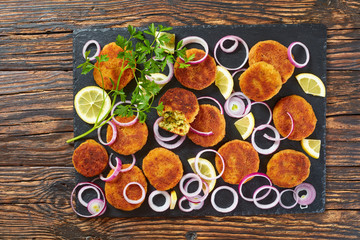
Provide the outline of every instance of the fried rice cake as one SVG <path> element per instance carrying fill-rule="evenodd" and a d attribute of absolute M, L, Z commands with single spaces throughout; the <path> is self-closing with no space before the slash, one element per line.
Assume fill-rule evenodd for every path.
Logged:
<path fill-rule="evenodd" d="M 287 80 L 291 77 L 293 73 L 295 68 L 293 64 L 289 61 L 287 53 L 287 48 L 283 45 L 276 41 L 270 40 L 261 41 L 256 44 L 250 49 L 249 54 L 249 64 L 250 66 L 258 62 L 263 61 L 268 63 L 272 65 L 281 75 L 282 83 L 286 83 Z"/>
<path fill-rule="evenodd" d="M 121 210 L 126 211 L 131 211 L 141 206 L 143 202 L 136 204 L 132 204 L 126 201 L 123 194 L 123 191 L 126 185 L 131 182 L 136 182 L 140 184 L 144 187 L 146 195 L 147 189 L 147 182 L 145 177 L 142 171 L 136 165 L 130 170 L 119 174 L 112 180 L 105 183 L 105 190 L 106 200 L 114 207 Z M 135 185 L 130 185 L 126 191 L 126 196 L 130 199 L 135 200 L 140 199 L 142 195 L 142 191 L 139 186 Z M 125 164 L 121 167 L 126 168 L 130 166 L 130 164 Z M 108 175 L 108 178 L 112 174 L 113 170 L 111 170 Z"/>
<path fill-rule="evenodd" d="M 296 150 L 286 149 L 288 150 L 283 150 L 273 155 L 267 165 L 267 174 L 273 183 L 278 186 L 284 188 L 291 188 L 296 186 L 300 184 L 308 178 L 310 171 L 310 167 L 311 163 L 307 156 L 301 152 L 295 151 Z"/>
<path fill-rule="evenodd" d="M 108 154 L 105 148 L 94 140 L 90 139 L 82 143 L 74 150 L 72 158 L 72 162 L 77 172 L 86 177 L 93 177 L 98 175 L 104 171 L 108 164 Z"/>
<path fill-rule="evenodd" d="M 272 65 L 265 62 L 258 62 L 253 64 L 245 71 L 240 75 L 239 79 L 239 83 L 241 90 L 246 96 L 255 101 L 265 101 L 270 99 L 277 94 L 280 90 L 282 86 L 281 75 Z"/>
<path fill-rule="evenodd" d="M 130 155 L 135 153 L 144 147 L 147 141 L 148 135 L 148 129 L 146 123 L 140 123 L 138 120 L 136 123 L 130 126 L 123 127 L 116 124 L 115 125 L 117 129 L 117 137 L 114 143 L 109 146 L 118 153 L 124 155 Z M 116 116 L 116 120 L 120 122 L 128 122 L 134 119 L 136 116 L 128 117 L 124 117 Z M 110 124 L 107 128 L 107 134 L 106 136 L 108 143 L 111 139 L 113 134 L 113 130 Z"/>
<path fill-rule="evenodd" d="M 142 168 L 147 179 L 149 180 L 150 184 L 160 191 L 165 191 L 171 189 L 176 186 L 181 179 L 183 175 L 183 166 L 181 161 L 178 155 L 169 150 L 159 147 L 161 148 L 156 148 L 150 151 L 144 159 L 143 158 Z"/>
<path fill-rule="evenodd" d="M 195 118 L 199 111 L 199 106 L 197 98 L 193 92 L 180 88 L 173 88 L 166 91 L 162 97 L 160 98 L 159 103 L 163 102 L 164 108 L 162 114 L 163 120 L 159 122 L 159 126 L 164 129 L 168 131 L 182 136 L 186 135 L 189 131 L 190 127 L 190 123 L 194 121 Z"/>
<path fill-rule="evenodd" d="M 208 132 L 212 131 L 214 134 L 207 136 L 203 136 L 191 131 L 187 135 L 190 140 L 194 143 L 203 147 L 210 147 L 215 145 L 221 141 L 225 137 L 226 124 L 224 116 L 217 107 L 207 104 L 202 104 L 194 122 L 190 126 L 199 131 L 204 132 Z"/>
<path fill-rule="evenodd" d="M 273 110 L 273 121 L 276 128 L 283 137 L 287 136 L 291 130 L 291 120 L 287 112 L 292 116 L 294 123 L 294 128 L 288 139 L 292 140 L 299 141 L 311 135 L 315 129 L 317 121 L 315 114 L 312 107 L 305 99 L 300 96 L 296 95 L 290 95 L 279 100 L 276 104 Z"/>
<path fill-rule="evenodd" d="M 233 140 L 226 143 L 219 148 L 218 153 L 223 157 L 225 164 L 225 169 L 222 177 L 225 182 L 232 184 L 239 184 L 242 179 L 247 175 L 258 171 L 260 162 L 259 155 L 250 143 L 245 141 L 239 140 Z M 216 168 L 218 172 L 222 172 L 223 166 L 222 161 L 218 155 L 216 155 L 215 160 Z"/>
<path fill-rule="evenodd" d="M 203 62 L 197 64 L 193 64 L 185 68 L 180 68 L 180 63 L 185 63 L 179 56 L 174 65 L 174 73 L 177 80 L 184 86 L 188 88 L 197 90 L 201 90 L 208 87 L 215 81 L 216 71 L 216 64 L 214 58 L 208 55 Z M 198 60 L 205 56 L 205 52 L 200 49 L 193 48 L 186 50 L 186 56 L 190 57 L 193 53 L 196 57 L 192 60 Z"/>
<path fill-rule="evenodd" d="M 100 63 L 100 67 L 98 62 L 95 63 L 95 67 L 93 72 L 94 80 L 98 85 L 106 90 L 112 90 L 116 89 L 117 82 L 122 69 L 125 67 L 128 62 L 126 60 L 123 67 L 123 59 L 118 58 L 118 54 L 124 50 L 114 42 L 113 42 L 104 46 L 99 55 L 107 55 L 109 59 L 108 61 Z M 120 84 L 119 82 L 118 90 L 124 88 L 134 77 L 133 69 L 129 68 L 124 71 L 120 79 Z M 96 67 L 99 67 L 103 77 L 103 81 L 100 72 Z"/>

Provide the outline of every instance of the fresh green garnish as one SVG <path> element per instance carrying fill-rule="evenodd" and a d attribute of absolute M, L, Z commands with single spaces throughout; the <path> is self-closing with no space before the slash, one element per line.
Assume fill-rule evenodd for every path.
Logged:
<path fill-rule="evenodd" d="M 161 113 L 163 109 L 162 102 L 157 106 L 152 106 L 155 97 L 160 91 L 160 86 L 152 81 L 149 81 L 145 76 L 155 73 L 163 72 L 168 62 L 175 63 L 176 57 L 166 51 L 161 47 L 171 40 L 165 35 L 160 33 L 172 30 L 172 27 L 165 27 L 160 24 L 157 28 L 153 23 L 144 31 L 140 31 L 130 25 L 128 26 L 129 38 L 118 35 L 116 39 L 116 44 L 124 50 L 118 54 L 118 58 L 124 59 L 121 67 L 121 71 L 118 79 L 110 79 L 117 88 L 108 92 L 112 99 L 112 108 L 118 97 L 123 101 L 127 100 L 127 96 L 123 90 L 118 88 L 121 77 L 126 69 L 132 69 L 134 73 L 134 77 L 137 84 L 131 96 L 131 104 L 127 105 L 119 105 L 112 116 L 105 119 L 99 119 L 90 130 L 78 136 L 67 141 L 68 143 L 82 138 L 106 123 L 114 116 L 133 116 L 138 110 L 140 122 L 145 122 L 148 114 L 152 108 Z M 194 55 L 187 57 L 185 53 L 186 48 L 182 48 L 182 41 L 180 41 L 173 52 L 178 56 L 183 58 L 185 62 L 180 62 L 178 67 L 184 68 L 190 65 L 186 62 L 193 60 Z M 87 51 L 85 57 L 86 61 L 77 67 L 82 69 L 81 74 L 87 74 L 95 68 L 99 71 L 103 82 L 103 78 L 99 64 L 96 66 L 89 61 L 88 56 L 91 51 Z M 108 61 L 109 59 L 105 54 L 95 58 L 99 63 Z M 149 35 L 153 41 L 149 41 L 145 36 Z"/>

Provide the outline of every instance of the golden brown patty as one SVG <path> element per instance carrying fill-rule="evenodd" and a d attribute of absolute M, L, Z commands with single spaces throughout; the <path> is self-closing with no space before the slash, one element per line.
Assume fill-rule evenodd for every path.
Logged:
<path fill-rule="evenodd" d="M 174 73 L 177 80 L 184 86 L 188 88 L 197 90 L 201 90 L 211 85 L 215 81 L 216 69 L 216 64 L 214 58 L 208 55 L 204 61 L 200 63 L 191 65 L 185 68 L 179 68 L 179 62 L 185 62 L 178 57 L 174 65 Z M 192 60 L 198 60 L 202 58 L 206 53 L 202 50 L 193 48 L 186 51 L 186 54 L 188 57 L 195 54 L 195 58 Z"/>
<path fill-rule="evenodd" d="M 274 124 L 276 128 L 283 137 L 287 136 L 291 130 L 291 120 L 287 113 L 288 111 L 294 120 L 294 129 L 292 134 L 288 138 L 291 140 L 295 140 L 299 141 L 307 137 L 312 134 L 316 126 L 317 119 L 313 110 L 312 106 L 303 98 L 297 95 L 293 95 L 282 98 L 278 101 L 275 106 L 273 110 L 273 118 Z"/>
<path fill-rule="evenodd" d="M 116 176 L 114 180 L 105 183 L 105 193 L 107 201 L 114 207 L 118 209 L 126 211 L 130 211 L 135 209 L 141 206 L 142 202 L 138 204 L 131 204 L 126 201 L 123 194 L 123 190 L 128 183 L 133 182 L 137 182 L 143 186 L 146 194 L 147 190 L 147 182 L 145 177 L 142 171 L 135 165 L 130 171 L 121 173 Z M 126 191 L 126 196 L 132 200 L 136 200 L 140 199 L 142 195 L 142 191 L 139 186 L 135 185 L 130 185 Z M 130 166 L 130 164 L 124 164 L 121 168 L 126 168 Z M 111 170 L 108 175 L 109 176 L 112 174 L 113 170 Z"/>
<path fill-rule="evenodd" d="M 222 177 L 225 182 L 232 184 L 239 184 L 242 179 L 247 175 L 258 171 L 259 167 L 260 160 L 257 152 L 249 142 L 238 140 L 233 140 L 226 143 L 218 149 L 219 154 L 223 157 L 225 164 L 225 169 Z M 215 162 L 217 171 L 221 173 L 223 166 L 222 161 L 218 155 L 216 155 Z"/>
<path fill-rule="evenodd" d="M 200 105 L 200 110 L 195 120 L 191 125 L 195 129 L 202 132 L 208 132 L 212 131 L 214 133 L 209 136 L 202 136 L 198 134 L 191 131 L 187 134 L 190 140 L 196 144 L 204 147 L 208 147 L 213 146 L 220 142 L 225 136 L 226 124 L 225 119 L 218 108 L 214 106 L 206 104 L 202 104 L 204 105 Z"/>
<path fill-rule="evenodd" d="M 162 191 L 168 190 L 176 186 L 181 179 L 183 175 L 183 168 L 182 163 L 178 155 L 177 155 L 171 151 L 164 148 L 156 148 L 151 150 L 143 160 L 142 167 L 145 175 L 149 181 L 151 185 L 155 187 L 157 190 Z"/>
<path fill-rule="evenodd" d="M 116 87 L 123 63 L 123 60 L 117 57 L 119 52 L 124 50 L 113 42 L 104 46 L 99 55 L 107 55 L 109 59 L 108 61 L 100 63 L 100 67 L 103 78 L 103 82 L 99 71 L 95 67 L 93 73 L 94 79 L 97 84 L 107 90 L 117 89 Z M 119 90 L 126 86 L 134 77 L 133 70 L 129 68 L 124 71 L 120 79 Z M 94 66 L 99 67 L 99 63 L 97 61 Z M 124 68 L 128 62 L 124 61 Z M 110 77 L 114 83 L 114 86 L 110 79 Z"/>
<path fill-rule="evenodd" d="M 241 90 L 246 96 L 255 101 L 265 101 L 270 99 L 277 94 L 280 90 L 282 86 L 281 76 L 277 70 L 271 65 L 265 62 L 257 62 L 252 65 L 245 71 L 241 74 L 239 78 L 239 82 Z"/>
<path fill-rule="evenodd" d="M 138 120 L 136 123 L 130 126 L 125 127 L 119 126 L 115 124 L 117 128 L 117 137 L 114 143 L 110 145 L 112 149 L 120 154 L 124 155 L 128 155 L 136 153 L 139 150 L 143 148 L 147 141 L 148 133 L 148 129 L 146 123 L 140 123 Z M 122 117 L 116 116 L 116 120 L 120 122 L 129 122 L 136 117 Z M 112 127 L 109 125 L 107 129 L 107 139 L 108 143 L 111 140 L 113 132 Z"/>
<path fill-rule="evenodd" d="M 291 77 L 293 73 L 295 68 L 288 59 L 287 52 L 287 48 L 278 42 L 272 40 L 263 41 L 259 42 L 253 46 L 250 50 L 249 55 L 249 64 L 250 66 L 258 62 L 263 61 L 268 63 L 274 66 L 276 70 L 280 73 L 283 84 Z"/>
<path fill-rule="evenodd" d="M 291 188 L 296 186 L 300 184 L 309 177 L 310 169 L 310 162 L 307 156 L 300 152 L 293 150 L 289 149 L 287 150 L 283 150 L 273 155 L 267 165 L 267 174 L 275 185 L 285 188 Z"/>
<path fill-rule="evenodd" d="M 72 161 L 75 168 L 79 173 L 86 177 L 93 177 L 103 172 L 106 167 L 108 163 L 108 155 L 106 149 L 101 145 L 95 141 L 90 139 L 81 144 L 75 149 L 72 157 Z"/>

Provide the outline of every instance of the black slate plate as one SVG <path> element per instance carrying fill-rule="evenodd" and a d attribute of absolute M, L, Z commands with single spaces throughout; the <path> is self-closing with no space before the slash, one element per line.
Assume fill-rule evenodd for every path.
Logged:
<path fill-rule="evenodd" d="M 321 148 L 320 159 L 314 159 L 310 157 L 311 162 L 310 177 L 305 181 L 314 185 L 317 193 L 315 201 L 303 210 L 299 205 L 292 209 L 287 210 L 278 205 L 271 209 L 265 210 L 257 208 L 253 203 L 246 202 L 240 198 L 239 203 L 235 210 L 226 214 L 215 211 L 210 202 L 210 197 L 206 200 L 203 208 L 189 213 L 181 212 L 177 207 L 173 210 L 168 210 L 162 213 L 157 213 L 151 210 L 146 200 L 139 209 L 129 212 L 121 211 L 109 206 L 104 216 L 117 217 L 126 217 L 145 216 L 149 217 L 162 216 L 174 217 L 185 216 L 218 216 L 299 213 L 324 212 L 325 207 L 325 179 L 326 171 L 325 167 L 326 99 L 305 94 L 298 84 L 295 76 L 300 73 L 310 72 L 320 77 L 326 85 L 326 26 L 313 24 L 303 25 L 249 25 L 227 26 L 194 26 L 174 27 L 172 32 L 176 34 L 176 41 L 191 35 L 202 37 L 208 42 L 211 56 L 217 40 L 226 35 L 236 35 L 244 39 L 250 48 L 259 41 L 266 40 L 275 40 L 286 46 L 295 41 L 301 41 L 308 47 L 311 55 L 309 64 L 304 68 L 295 70 L 293 75 L 274 98 L 267 102 L 272 108 L 280 98 L 293 94 L 302 95 L 313 107 L 318 121 L 314 132 L 309 138 L 321 139 L 322 143 Z M 74 31 L 73 52 L 74 62 L 73 66 L 74 80 L 74 96 L 82 88 L 89 85 L 96 85 L 92 76 L 92 72 L 87 75 L 81 75 L 81 70 L 76 67 L 83 62 L 82 49 L 85 43 L 91 39 L 97 40 L 102 47 L 110 42 L 115 41 L 117 35 L 129 36 L 126 29 L 83 29 Z M 194 157 L 203 148 L 195 145 L 187 138 L 181 147 L 173 151 L 180 156 L 183 163 L 185 173 L 192 172 L 187 162 L 187 158 Z M 149 114 L 147 122 L 149 130 L 149 137 L 147 143 L 142 150 L 136 153 L 137 161 L 136 165 L 141 168 L 142 160 L 151 149 L 160 146 L 155 142 L 151 129 L 157 115 L 154 111 Z M 225 143 L 233 139 L 242 139 L 233 124 L 236 120 L 225 115 L 226 121 L 226 137 L 212 149 L 217 149 Z M 204 90 L 193 92 L 198 96 L 210 95 L 216 98 L 222 103 L 226 102 L 214 84 Z M 74 135 L 76 136 L 88 130 L 91 126 L 83 122 L 74 111 Z M 253 110 L 257 125 L 263 123 L 268 118 L 268 112 L 259 106 Z M 290 148 L 304 153 L 299 141 L 286 140 L 281 142 L 279 150 Z M 238 56 L 232 55 L 225 58 L 223 63 L 230 64 L 233 68 L 238 63 L 242 62 L 243 57 L 241 51 Z M 171 82 L 167 84 L 156 98 L 155 104 L 167 89 L 175 87 L 182 87 L 174 77 Z M 266 156 L 260 155 L 260 167 L 259 171 L 265 173 L 267 163 L 272 155 Z M 233 198 L 224 192 L 223 196 L 218 196 L 224 207 L 231 205 Z M 134 81 L 125 88 L 125 93 L 130 93 L 135 88 Z M 76 173 L 76 182 L 88 181 L 90 180 Z M 234 87 L 236 92 L 240 90 L 236 76 Z M 213 161 L 214 156 L 210 154 L 202 156 Z M 225 184 L 221 179 L 217 181 L 216 187 Z M 149 185 L 147 197 L 153 191 L 153 187 Z M 87 137 L 97 139 L 95 132 Z M 182 197 L 177 186 L 176 189 L 178 198 Z M 85 139 L 75 142 L 75 149 L 81 142 Z M 130 163 L 131 157 L 121 157 Z M 291 198 L 285 195 L 282 201 L 286 202 L 286 198 Z M 210 103 L 203 99 L 200 103 Z M 231 185 L 236 191 L 238 186 Z M 113 151 L 107 147 L 109 154 Z"/>

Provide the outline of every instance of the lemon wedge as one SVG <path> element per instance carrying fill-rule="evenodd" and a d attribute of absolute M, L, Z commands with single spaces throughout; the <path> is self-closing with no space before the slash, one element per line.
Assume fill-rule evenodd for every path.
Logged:
<path fill-rule="evenodd" d="M 233 90 L 234 84 L 233 78 L 227 69 L 219 65 L 216 67 L 216 71 L 215 84 L 219 89 L 221 93 L 224 97 L 226 100 L 230 96 Z"/>
<path fill-rule="evenodd" d="M 75 95 L 74 102 L 75 109 L 79 117 L 85 122 L 93 125 L 98 118 L 98 121 L 102 119 L 110 112 L 111 108 L 111 100 L 106 91 L 99 87 L 95 86 L 89 86 L 82 89 Z"/>
<path fill-rule="evenodd" d="M 170 53 L 170 54 L 174 54 L 175 48 L 175 34 L 173 34 L 165 32 L 156 32 L 157 40 L 156 38 L 156 40 L 159 44 L 161 42 L 157 39 L 159 38 L 164 35 L 170 40 L 167 42 L 163 41 L 164 45 L 159 46 L 165 50 L 163 51 Z"/>
<path fill-rule="evenodd" d="M 214 167 L 211 162 L 206 159 L 202 158 L 199 158 L 198 165 L 199 163 L 199 169 L 202 174 L 210 178 L 212 178 L 216 177 L 216 172 Z M 209 194 L 214 188 L 216 183 L 216 179 L 212 180 L 203 180 L 208 184 L 209 190 Z M 194 173 L 196 173 L 195 166 L 195 158 L 191 158 L 187 160 Z"/>
<path fill-rule="evenodd" d="M 316 159 L 318 159 L 320 154 L 321 142 L 321 140 L 315 139 L 302 139 L 301 141 L 301 145 L 304 151 L 312 157 Z"/>
<path fill-rule="evenodd" d="M 302 73 L 295 76 L 301 87 L 305 93 L 314 95 L 315 96 L 325 97 L 326 93 L 326 89 L 324 84 L 320 78 L 313 74 L 309 73 Z"/>
<path fill-rule="evenodd" d="M 171 199 L 170 204 L 170 208 L 172 211 L 175 207 L 177 202 L 177 195 L 175 190 L 172 190 L 171 192 L 170 199 Z"/>
<path fill-rule="evenodd" d="M 241 136 L 242 136 L 243 140 L 247 139 L 251 134 L 253 131 L 255 124 L 255 120 L 253 115 L 250 111 L 250 113 L 235 122 L 234 124 Z"/>

